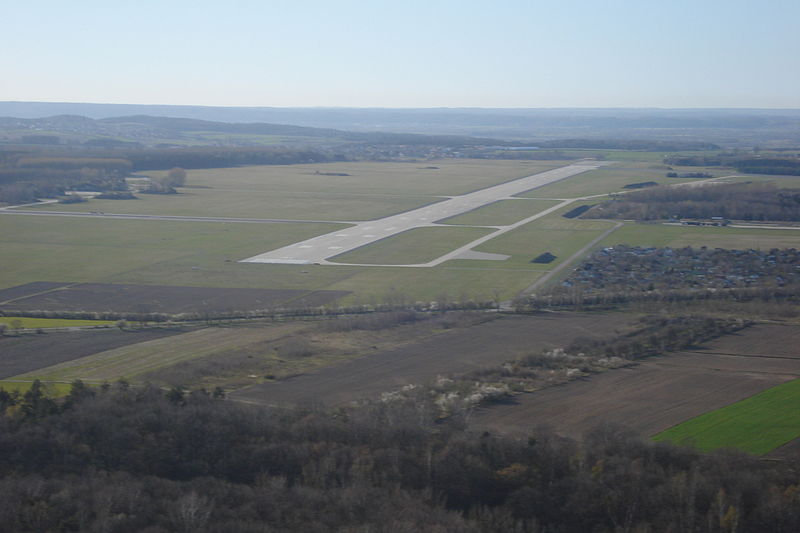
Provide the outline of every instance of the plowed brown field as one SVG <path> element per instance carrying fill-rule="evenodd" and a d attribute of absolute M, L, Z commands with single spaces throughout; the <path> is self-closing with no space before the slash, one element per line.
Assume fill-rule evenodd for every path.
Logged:
<path fill-rule="evenodd" d="M 405 385 L 429 382 L 438 376 L 465 372 L 476 368 L 500 364 L 520 355 L 567 344 L 576 337 L 590 337 L 599 338 L 613 336 L 615 329 L 625 330 L 634 320 L 631 316 L 622 314 L 579 314 L 575 313 L 532 316 L 505 316 L 463 329 L 447 330 L 421 341 L 335 366 L 325 368 L 316 373 L 299 376 L 278 382 L 257 385 L 232 393 L 230 397 L 243 401 L 267 404 L 284 404 L 315 401 L 330 405 L 342 404 L 361 398 L 379 396 L 382 392 L 394 390 Z"/>
<path fill-rule="evenodd" d="M 34 371 L 42 368 L 128 345 L 179 334 L 183 330 L 175 329 L 151 329 L 124 331 L 110 329 L 29 335 L 0 337 L 0 379 Z"/>
<path fill-rule="evenodd" d="M 652 435 L 688 419 L 748 397 L 773 386 L 800 376 L 800 326 L 759 325 L 712 341 L 697 350 L 677 353 L 650 359 L 636 366 L 610 371 L 541 391 L 517 396 L 513 404 L 492 406 L 480 410 L 473 419 L 477 427 L 507 434 L 526 435 L 543 426 L 564 435 L 578 437 L 594 426 L 603 423 L 619 423 L 645 435 Z"/>

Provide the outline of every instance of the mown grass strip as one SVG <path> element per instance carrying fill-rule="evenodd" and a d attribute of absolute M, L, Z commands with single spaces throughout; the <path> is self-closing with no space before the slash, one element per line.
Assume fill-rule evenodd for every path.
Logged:
<path fill-rule="evenodd" d="M 690 445 L 702 451 L 709 451 L 721 448 L 732 447 L 756 455 L 762 455 L 800 436 L 800 378 L 771 388 L 746 399 L 689 420 L 654 436 L 654 440 Z"/>
<path fill-rule="evenodd" d="M 12 328 L 18 327 L 27 329 L 44 328 L 59 328 L 89 326 L 108 326 L 115 325 L 115 321 L 101 320 L 60 319 L 6 316 L 0 317 L 0 323 L 6 324 Z"/>
<path fill-rule="evenodd" d="M 31 388 L 33 381 L 16 381 L 0 380 L 0 389 L 10 393 L 15 391 L 20 394 L 24 394 Z M 43 382 L 42 384 L 46 394 L 52 397 L 60 397 L 68 394 L 72 385 L 69 383 L 63 383 Z"/>

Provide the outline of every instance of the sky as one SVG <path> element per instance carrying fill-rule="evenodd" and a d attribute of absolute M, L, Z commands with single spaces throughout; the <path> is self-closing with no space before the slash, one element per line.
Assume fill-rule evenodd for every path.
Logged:
<path fill-rule="evenodd" d="M 523 107 L 800 108 L 800 0 L 500 0 L 308 1 L 110 0 L 0 0 L 3 29 L 0 51 L 0 101 L 38 101 L 229 106 L 323 107 Z"/>

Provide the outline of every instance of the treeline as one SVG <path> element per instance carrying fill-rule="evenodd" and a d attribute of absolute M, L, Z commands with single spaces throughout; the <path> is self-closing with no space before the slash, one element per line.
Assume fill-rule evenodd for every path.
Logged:
<path fill-rule="evenodd" d="M 645 220 L 664 220 L 672 218 L 705 219 L 720 217 L 727 219 L 759 221 L 800 221 L 800 189 L 780 189 L 771 184 L 742 184 L 717 184 L 702 186 L 661 186 L 618 196 L 612 200 L 595 206 L 584 216 L 588 218 L 615 218 Z"/>
<path fill-rule="evenodd" d="M 154 149 L 129 151 L 124 152 L 124 157 L 131 162 L 133 171 L 150 170 L 165 170 L 176 167 L 188 169 L 233 167 L 243 165 L 273 165 L 319 163 L 336 159 L 316 150 L 278 147 L 262 148 L 232 147 L 225 148 Z"/>
<path fill-rule="evenodd" d="M 345 411 L 329 412 L 320 408 L 266 409 L 224 401 L 219 394 L 128 387 L 124 382 L 91 390 L 77 382 L 65 401 L 52 401 L 36 386 L 22 397 L 0 394 L 0 498 L 0 532 L 85 531 L 209 532 L 214 531 L 396 531 L 560 533 L 581 531 L 604 532 L 634 531 L 793 532 L 800 529 L 800 499 L 795 470 L 785 463 L 764 463 L 738 453 L 700 454 L 689 449 L 645 442 L 616 427 L 598 427 L 580 443 L 539 431 L 522 441 L 469 432 L 459 420 L 437 421 L 431 399 L 424 397 L 378 402 Z"/>
<path fill-rule="evenodd" d="M 353 323 L 370 324 L 393 324 L 398 322 L 418 320 L 421 316 L 451 312 L 496 309 L 501 302 L 488 298 L 451 300 L 444 294 L 435 302 L 421 302 L 411 303 L 402 295 L 397 295 L 387 295 L 382 303 L 364 304 L 356 304 L 349 306 L 338 306 L 334 305 L 320 306 L 276 307 L 266 309 L 244 310 L 225 310 L 207 309 L 190 312 L 175 313 L 60 310 L 30 310 L 14 309 L 11 304 L 0 309 L 0 316 L 60 319 L 119 321 L 144 325 L 170 325 L 174 323 L 195 322 L 210 324 L 232 321 L 262 319 L 278 321 L 297 319 L 321 319 L 336 318 L 334 328 L 357 329 L 371 329 L 371 327 L 351 327 Z M 355 317 L 359 319 L 355 322 L 338 320 L 342 317 Z"/>
<path fill-rule="evenodd" d="M 738 171 L 744 173 L 780 175 L 800 175 L 800 158 L 794 157 L 772 157 L 768 156 L 758 157 L 722 153 L 715 155 L 698 155 L 694 156 L 676 155 L 665 157 L 664 163 L 669 165 L 686 166 L 728 166 L 733 167 Z"/>
<path fill-rule="evenodd" d="M 712 143 L 695 141 L 670 141 L 648 140 L 604 139 L 563 139 L 536 143 L 543 148 L 586 149 L 600 149 L 646 151 L 695 151 L 718 150 L 722 147 Z"/>
<path fill-rule="evenodd" d="M 0 202 L 15 204 L 33 202 L 38 198 L 50 198 L 63 195 L 66 189 L 77 189 L 103 191 L 127 190 L 124 179 L 133 171 L 148 170 L 168 170 L 178 167 L 184 169 L 226 167 L 243 165 L 315 163 L 339 159 L 343 156 L 324 154 L 316 150 L 278 147 L 260 148 L 231 148 L 144 149 L 136 150 L 78 150 L 66 151 L 62 149 L 14 150 L 0 152 Z"/>
<path fill-rule="evenodd" d="M 13 151 L 0 154 L 0 202 L 15 204 L 34 202 L 39 198 L 53 198 L 64 194 L 65 190 L 71 188 L 75 189 L 109 191 L 127 189 L 124 179 L 129 173 L 132 166 L 130 161 L 117 157 L 67 157 L 29 152 Z"/>

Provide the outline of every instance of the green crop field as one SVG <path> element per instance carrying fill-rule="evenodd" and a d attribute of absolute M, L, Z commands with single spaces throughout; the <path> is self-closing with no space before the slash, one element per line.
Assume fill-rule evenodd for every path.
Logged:
<path fill-rule="evenodd" d="M 502 200 L 463 214 L 448 218 L 438 222 L 453 225 L 496 226 L 509 225 L 534 215 L 559 203 L 554 200 L 526 199 L 512 199 L 510 200 Z"/>
<path fill-rule="evenodd" d="M 70 327 L 101 326 L 110 326 L 115 324 L 115 321 L 99 320 L 86 320 L 64 319 L 35 318 L 27 317 L 0 316 L 0 322 L 8 325 L 12 327 L 19 327 L 28 329 L 45 328 L 66 328 Z"/>
<path fill-rule="evenodd" d="M 654 436 L 654 440 L 666 440 L 681 444 L 688 444 L 704 451 L 727 447 L 734 447 L 753 454 L 762 455 L 800 436 L 800 379 L 796 379 L 767 390 L 749 398 L 689 420 Z"/>

